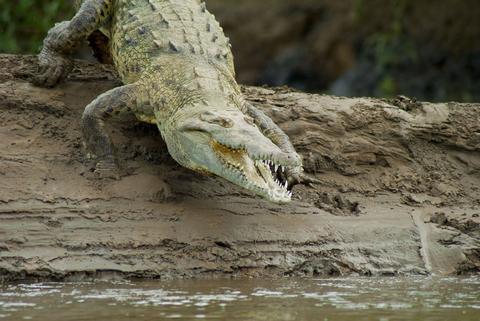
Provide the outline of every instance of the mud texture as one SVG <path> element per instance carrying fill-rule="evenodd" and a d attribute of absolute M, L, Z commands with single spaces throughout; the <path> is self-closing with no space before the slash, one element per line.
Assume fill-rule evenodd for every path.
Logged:
<path fill-rule="evenodd" d="M 54 89 L 33 88 L 26 80 L 36 67 L 34 56 L 0 55 L 0 279 L 7 280 L 24 278 L 72 280 L 107 277 L 137 277 L 144 278 L 345 275 L 349 274 L 374 275 L 478 273 L 480 266 L 480 104 L 428 104 L 401 97 L 388 101 L 366 98 L 350 99 L 301 93 L 284 88 L 244 88 L 245 96 L 266 112 L 284 129 L 305 159 L 306 170 L 325 183 L 314 187 L 295 186 L 293 201 L 287 205 L 270 204 L 221 179 L 203 176 L 180 167 L 170 157 L 155 127 L 139 123 L 130 115 L 121 115 L 110 125 L 124 173 L 120 180 L 99 180 L 93 175 L 91 164 L 85 159 L 79 124 L 84 106 L 100 93 L 119 84 L 115 76 L 105 65 L 80 62 L 67 82 Z"/>

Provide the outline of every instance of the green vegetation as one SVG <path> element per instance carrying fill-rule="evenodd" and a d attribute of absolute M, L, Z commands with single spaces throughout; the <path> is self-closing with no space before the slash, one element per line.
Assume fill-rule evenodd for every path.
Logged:
<path fill-rule="evenodd" d="M 397 0 L 395 1 L 386 1 L 383 8 L 386 16 L 390 17 L 390 21 L 368 36 L 365 42 L 365 47 L 370 49 L 370 53 L 377 69 L 377 73 L 381 75 L 381 79 L 377 85 L 377 94 L 384 97 L 391 97 L 398 94 L 398 88 L 394 73 L 392 69 L 403 64 L 407 61 L 411 63 L 416 63 L 418 58 L 417 49 L 411 38 L 407 33 L 404 26 L 407 7 L 411 1 L 407 0 Z M 367 0 L 356 0 L 355 5 L 355 20 L 359 25 L 371 18 L 366 11 L 367 4 Z"/>
<path fill-rule="evenodd" d="M 33 53 L 38 51 L 45 35 L 55 22 L 64 20 L 72 15 L 74 10 L 73 5 L 73 1 L 66 0 L 0 0 L 0 52 L 15 53 Z"/>

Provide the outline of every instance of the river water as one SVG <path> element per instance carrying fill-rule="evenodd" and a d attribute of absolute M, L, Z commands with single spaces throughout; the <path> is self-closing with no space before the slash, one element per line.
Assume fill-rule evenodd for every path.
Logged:
<path fill-rule="evenodd" d="M 241 280 L 135 281 L 55 283 L 21 283 L 0 285 L 0 320 L 83 321 L 116 320 L 193 320 L 202 319 L 223 320 L 274 321 L 278 320 L 345 321 L 480 321 L 480 276 L 464 278 L 437 278 L 433 277 L 397 278 L 368 278 L 364 277 L 264 280 L 247 279 Z"/>

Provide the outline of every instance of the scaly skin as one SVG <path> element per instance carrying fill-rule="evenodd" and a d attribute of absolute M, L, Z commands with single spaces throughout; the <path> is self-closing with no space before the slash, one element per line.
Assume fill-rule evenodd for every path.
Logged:
<path fill-rule="evenodd" d="M 197 0 L 84 0 L 79 2 L 79 10 L 72 20 L 60 23 L 50 30 L 39 57 L 41 71 L 34 81 L 38 85 L 52 87 L 67 76 L 72 64 L 69 56 L 77 44 L 88 38 L 91 33 L 99 29 L 110 39 L 109 44 L 114 65 L 125 85 L 111 90 L 101 95 L 86 107 L 82 120 L 86 145 L 97 161 L 96 171 L 103 176 L 115 176 L 118 166 L 111 140 L 104 130 L 104 121 L 124 110 L 131 110 L 139 120 L 157 125 L 172 157 L 180 164 L 193 170 L 220 176 L 274 202 L 288 202 L 291 198 L 290 185 L 317 182 L 303 173 L 301 160 L 287 136 L 267 116 L 243 99 L 239 86 L 236 82 L 232 55 L 229 42 L 213 15 L 208 12 L 204 3 Z"/>

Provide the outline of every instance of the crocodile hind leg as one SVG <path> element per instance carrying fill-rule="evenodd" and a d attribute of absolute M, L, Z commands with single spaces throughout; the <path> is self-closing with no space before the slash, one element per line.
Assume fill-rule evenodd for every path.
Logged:
<path fill-rule="evenodd" d="M 251 104 L 247 103 L 246 106 L 246 113 L 254 119 L 254 121 L 264 135 L 280 148 L 283 152 L 291 154 L 297 154 L 288 136 L 274 123 L 272 119 Z M 297 167 L 291 167 L 286 169 L 285 178 L 288 182 L 289 187 L 298 184 L 304 184 L 308 185 L 320 183 L 322 182 L 305 174 L 302 165 Z"/>
<path fill-rule="evenodd" d="M 113 144 L 109 136 L 104 127 L 105 121 L 114 116 L 127 111 L 135 111 L 137 105 L 135 84 L 131 84 L 115 88 L 99 96 L 86 107 L 82 117 L 82 130 L 87 149 L 92 158 L 96 160 L 96 167 L 95 172 L 98 176 L 116 178 L 118 177 L 118 165 Z"/>
<path fill-rule="evenodd" d="M 44 41 L 42 49 L 38 57 L 40 67 L 39 74 L 33 78 L 33 83 L 39 86 L 46 87 L 52 87 L 65 78 L 72 69 L 72 60 L 70 56 L 76 46 L 86 39 L 93 32 L 103 25 L 110 15 L 112 0 L 85 0 L 74 17 L 70 21 L 66 21 L 56 24 L 48 33 Z"/>

